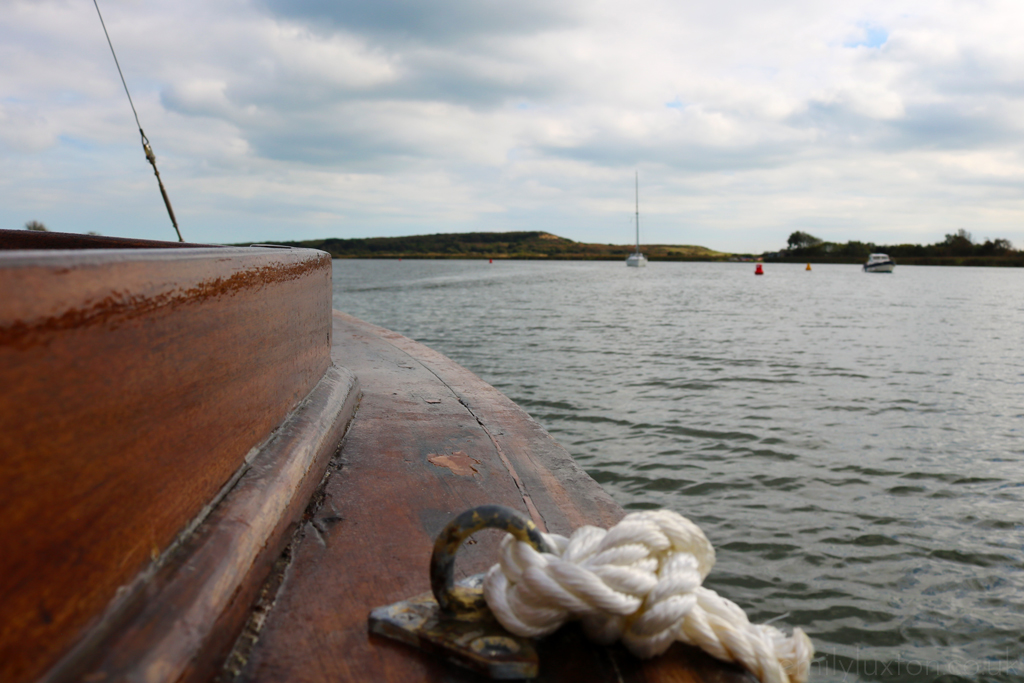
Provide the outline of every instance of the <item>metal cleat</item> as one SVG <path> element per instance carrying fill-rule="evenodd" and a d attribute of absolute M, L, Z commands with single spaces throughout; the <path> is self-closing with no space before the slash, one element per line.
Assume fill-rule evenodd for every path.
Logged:
<path fill-rule="evenodd" d="M 482 589 L 484 574 L 477 574 L 455 584 L 453 574 L 456 553 L 466 539 L 474 533 L 485 528 L 503 529 L 540 552 L 550 552 L 543 536 L 531 520 L 514 510 L 502 506 L 488 505 L 469 510 L 459 515 L 447 525 L 436 540 L 431 558 L 430 573 L 432 591 L 394 604 L 373 609 L 369 618 L 369 631 L 406 643 L 424 651 L 437 653 L 456 664 L 498 679 L 516 679 L 533 678 L 538 675 L 539 659 L 531 639 L 510 634 L 495 619 L 486 605 Z"/>

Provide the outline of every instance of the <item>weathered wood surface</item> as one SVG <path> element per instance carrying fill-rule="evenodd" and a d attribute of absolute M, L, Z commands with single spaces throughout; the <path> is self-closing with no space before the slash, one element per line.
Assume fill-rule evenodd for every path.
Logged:
<path fill-rule="evenodd" d="M 332 468 L 320 508 L 304 526 L 292 552 L 273 605 L 237 679 L 244 681 L 481 681 L 481 677 L 396 642 L 367 634 L 368 611 L 429 590 L 428 563 L 434 537 L 453 515 L 479 504 L 500 503 L 522 511 L 550 532 L 565 533 L 582 524 L 611 525 L 624 513 L 533 420 L 502 394 L 444 356 L 402 336 L 335 312 L 333 358 L 358 376 L 363 390 L 362 403 Z M 662 658 L 642 664 L 619 647 L 601 648 L 588 644 L 578 627 L 568 627 L 541 642 L 541 679 L 545 681 L 659 681 L 736 683 L 753 679 L 694 650 L 677 644 Z M 464 546 L 458 564 L 462 576 L 485 570 L 495 561 L 499 532 L 483 532 L 475 544 Z"/>
<path fill-rule="evenodd" d="M 317 489 L 358 402 L 358 384 L 351 372 L 332 366 L 295 412 L 247 462 L 244 471 L 197 529 L 174 550 L 154 576 L 139 584 L 130 599 L 134 604 L 114 615 L 45 678 L 49 681 L 204 681 L 214 678 L 249 614 L 250 607 Z"/>
<path fill-rule="evenodd" d="M 14 683 L 36 679 L 97 623 L 117 593 L 154 562 L 239 470 L 247 456 L 316 385 L 330 365 L 331 303 L 331 263 L 327 255 L 309 250 L 245 248 L 64 251 L 0 251 L 0 497 L 0 680 Z"/>

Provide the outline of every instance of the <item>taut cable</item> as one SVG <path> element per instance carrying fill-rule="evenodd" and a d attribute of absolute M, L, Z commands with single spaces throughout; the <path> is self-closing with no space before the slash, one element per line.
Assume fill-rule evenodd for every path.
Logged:
<path fill-rule="evenodd" d="M 158 182 L 159 188 L 173 226 L 180 242 L 184 242 L 180 231 L 168 196 L 157 168 L 155 156 L 148 139 L 142 128 L 127 85 L 104 21 L 98 5 L 98 0 L 93 0 L 115 62 L 139 130 L 142 144 L 146 158 L 152 166 Z"/>

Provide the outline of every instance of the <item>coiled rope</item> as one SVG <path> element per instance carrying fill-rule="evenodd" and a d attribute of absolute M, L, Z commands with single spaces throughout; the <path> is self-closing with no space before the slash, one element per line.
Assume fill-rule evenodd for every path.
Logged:
<path fill-rule="evenodd" d="M 551 633 L 570 620 L 579 619 L 590 638 L 605 645 L 620 639 L 631 652 L 645 659 L 662 653 L 676 640 L 698 647 L 720 660 L 737 663 L 753 673 L 762 683 L 805 683 L 814 651 L 810 639 L 797 627 L 789 637 L 773 626 L 751 624 L 741 607 L 700 584 L 714 565 L 715 551 L 700 528 L 688 519 L 669 510 L 631 513 L 607 531 L 590 525 L 579 528 L 569 538 L 553 534 L 543 535 L 554 553 L 542 553 L 508 535 L 500 546 L 500 562 L 491 568 L 484 582 L 484 594 L 489 608 L 507 630 L 520 636 L 537 637 Z"/>

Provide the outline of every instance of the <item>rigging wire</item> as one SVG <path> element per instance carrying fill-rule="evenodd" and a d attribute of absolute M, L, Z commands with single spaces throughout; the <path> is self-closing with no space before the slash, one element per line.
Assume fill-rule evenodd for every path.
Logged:
<path fill-rule="evenodd" d="M 98 0 L 93 0 L 110 49 L 127 96 L 140 133 L 142 145 L 147 159 L 152 166 L 158 182 L 159 188 L 173 226 L 180 242 L 184 242 L 180 231 L 168 196 L 161 179 L 156 163 L 155 155 L 148 139 L 143 130 L 117 57 L 98 5 Z"/>

